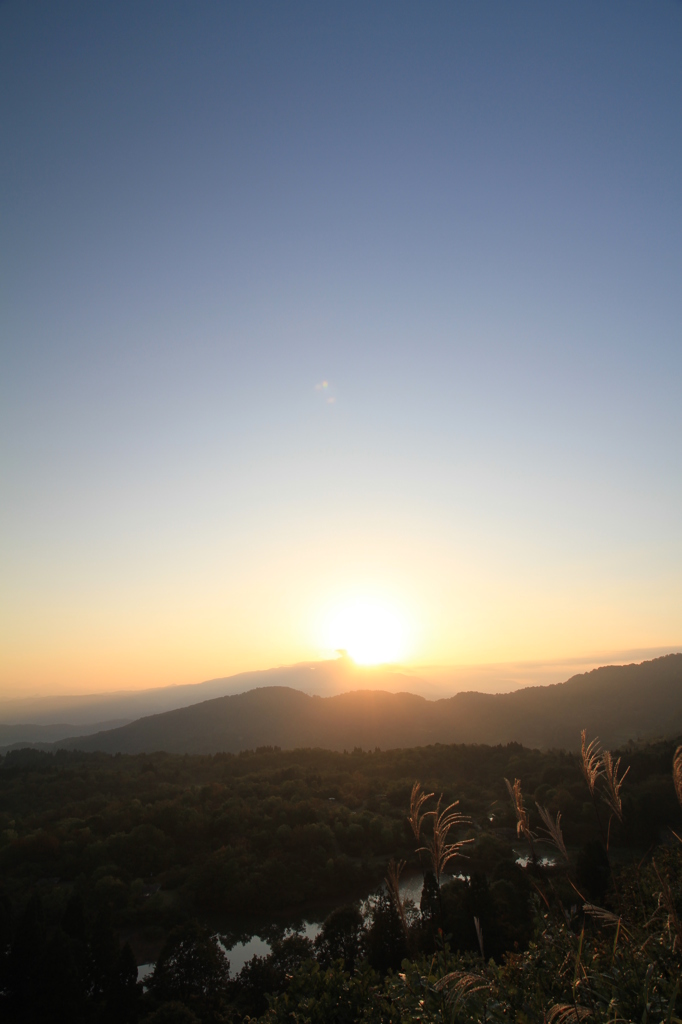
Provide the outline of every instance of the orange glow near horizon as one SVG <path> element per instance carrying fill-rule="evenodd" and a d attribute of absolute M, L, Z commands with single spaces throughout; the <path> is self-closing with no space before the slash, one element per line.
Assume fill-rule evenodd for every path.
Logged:
<path fill-rule="evenodd" d="M 547 570 L 525 568 L 525 577 L 515 565 L 498 560 L 494 566 L 423 539 L 398 556 L 395 539 L 373 535 L 364 544 L 354 537 L 357 554 L 350 558 L 347 546 L 331 552 L 325 538 L 308 535 L 304 546 L 276 537 L 244 554 L 241 562 L 216 555 L 217 545 L 203 561 L 193 550 L 197 564 L 178 566 L 171 573 L 163 563 L 138 566 L 130 579 L 96 578 L 85 565 L 68 580 L 70 591 L 56 573 L 38 590 L 9 589 L 0 607 L 3 632 L 0 671 L 0 700 L 45 695 L 109 692 L 183 684 L 334 656 L 334 650 L 345 649 L 359 664 L 399 663 L 415 671 L 418 666 L 484 665 L 531 662 L 670 645 L 679 639 L 675 580 L 663 581 L 654 594 L 627 593 L 617 587 L 561 577 L 555 580 Z"/>

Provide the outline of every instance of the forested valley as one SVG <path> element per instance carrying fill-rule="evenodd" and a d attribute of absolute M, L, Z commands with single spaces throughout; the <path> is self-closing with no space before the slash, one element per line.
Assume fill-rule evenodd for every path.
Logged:
<path fill-rule="evenodd" d="M 163 1024 L 261 1019 L 274 1021 L 599 1020 L 678 1021 L 681 1015 L 682 873 L 682 760 L 673 741 L 629 747 L 612 756 L 586 744 L 582 755 L 505 746 L 442 745 L 389 751 L 259 750 L 210 756 L 13 751 L 0 760 L 0 998 L 3 1017 L 11 1022 L 80 1021 Z M 228 950 L 245 915 L 256 912 L 271 920 L 269 956 L 254 957 L 238 974 L 230 971 Z M 289 915 L 324 907 L 324 924 L 315 941 L 282 925 Z M 157 948 L 156 968 L 143 985 L 137 981 L 136 954 L 144 946 Z M 401 898 L 399 876 L 419 870 L 424 880 L 419 903 Z"/>

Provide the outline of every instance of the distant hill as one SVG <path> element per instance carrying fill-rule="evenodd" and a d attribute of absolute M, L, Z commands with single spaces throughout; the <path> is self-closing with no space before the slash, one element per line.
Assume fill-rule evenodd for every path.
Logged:
<path fill-rule="evenodd" d="M 564 680 L 579 667 L 584 672 L 596 667 L 598 662 L 573 666 L 568 662 L 507 663 L 466 666 L 425 666 L 417 670 L 392 665 L 358 666 L 349 657 L 333 659 L 245 672 L 196 683 L 100 693 L 41 696 L 0 700 L 0 747 L 15 742 L 46 742 L 112 728 L 144 717 L 195 704 L 213 698 L 235 694 L 262 687 L 285 686 L 316 696 L 331 696 L 359 689 L 379 689 L 391 692 L 410 692 L 434 700 L 466 691 L 485 693 L 507 693 L 524 687 L 553 684 Z M 617 653 L 611 663 L 637 662 L 677 652 L 673 649 Z M 42 726 L 54 726 L 54 732 L 45 731 Z M 16 730 L 4 730 L 4 726 L 17 726 Z"/>
<path fill-rule="evenodd" d="M 322 696 L 332 695 L 359 688 L 387 689 L 393 692 L 407 690 L 431 697 L 442 696 L 444 686 L 389 666 L 364 667 L 355 665 L 348 657 L 318 662 L 308 662 L 264 670 L 247 672 L 197 683 L 140 690 L 124 690 L 105 693 L 48 696 L 0 701 L 0 744 L 12 742 L 2 731 L 3 726 L 19 726 L 22 735 L 15 738 L 29 740 L 60 739 L 65 736 L 98 730 L 177 708 L 186 707 L 208 699 L 239 693 L 262 687 L 284 686 Z M 47 737 L 38 727 L 55 725 L 60 733 Z M 68 732 L 61 731 L 63 722 L 68 722 Z"/>
<path fill-rule="evenodd" d="M 70 723 L 38 724 L 30 723 L 4 724 L 0 723 L 0 748 L 25 745 L 26 743 L 43 745 L 72 736 L 82 732 L 82 723 Z M 91 732 L 98 732 L 104 730 L 110 730 L 129 723 L 130 719 L 123 718 L 92 723 L 89 727 Z"/>
<path fill-rule="evenodd" d="M 505 694 L 460 693 L 451 698 L 432 701 L 410 693 L 391 693 L 380 690 L 362 690 L 329 697 L 312 696 L 286 686 L 264 687 L 236 695 L 222 697 L 144 718 L 119 728 L 56 743 L 56 747 L 134 753 L 162 750 L 175 753 L 235 752 L 272 744 L 283 748 L 316 747 L 335 749 L 412 747 L 436 742 L 497 744 L 516 741 L 530 747 L 575 749 L 583 726 L 612 748 L 636 740 L 682 733 L 682 654 L 674 654 L 637 665 L 603 667 L 551 686 L 531 687 Z"/>

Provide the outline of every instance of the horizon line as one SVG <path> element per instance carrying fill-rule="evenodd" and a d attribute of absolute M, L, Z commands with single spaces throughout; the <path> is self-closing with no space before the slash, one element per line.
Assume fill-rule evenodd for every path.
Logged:
<path fill-rule="evenodd" d="M 427 672 L 440 674 L 473 672 L 478 673 L 517 670 L 526 670 L 591 665 L 595 668 L 637 663 L 682 652 L 682 644 L 662 646 L 634 648 L 591 655 L 512 661 L 435 664 L 407 664 L 392 662 L 370 665 L 357 664 L 348 654 L 333 658 L 300 661 L 257 669 L 246 669 L 223 676 L 215 676 L 195 682 L 176 683 L 134 688 L 78 692 L 33 693 L 29 695 L 0 698 L 0 706 L 46 700 L 100 698 L 122 695 L 133 695 L 165 690 L 199 687 L 206 684 L 245 676 L 315 665 L 349 662 L 358 670 L 370 672 L 391 669 L 411 673 Z M 520 682 L 516 689 L 534 685 L 553 685 L 548 683 Z M 447 685 L 443 682 L 435 685 Z"/>

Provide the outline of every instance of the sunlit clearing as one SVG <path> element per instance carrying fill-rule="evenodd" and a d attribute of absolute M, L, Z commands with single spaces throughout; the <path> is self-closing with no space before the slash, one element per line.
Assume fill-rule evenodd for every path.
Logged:
<path fill-rule="evenodd" d="M 328 627 L 329 647 L 340 650 L 345 650 L 356 663 L 367 665 L 394 662 L 405 656 L 407 645 L 406 627 L 400 616 L 386 606 L 364 601 L 359 601 L 342 609 L 332 616 Z"/>

